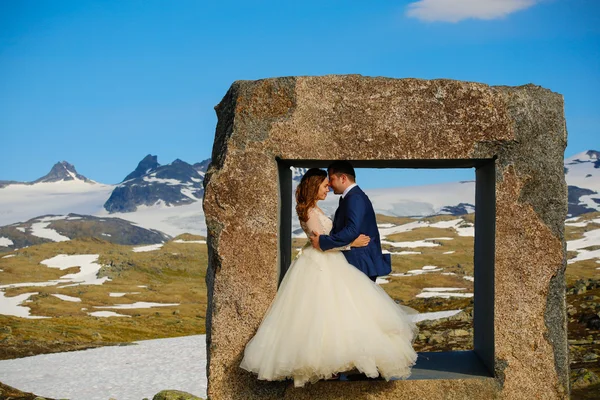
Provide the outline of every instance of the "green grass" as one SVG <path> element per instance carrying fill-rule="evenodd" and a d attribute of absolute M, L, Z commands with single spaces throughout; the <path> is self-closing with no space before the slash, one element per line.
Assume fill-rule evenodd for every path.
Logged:
<path fill-rule="evenodd" d="M 100 254 L 98 263 L 105 265 L 100 274 L 112 278 L 102 285 L 83 285 L 61 288 L 56 286 L 42 287 L 29 287 L 6 289 L 5 293 L 8 297 L 30 292 L 38 292 L 26 305 L 31 308 L 31 314 L 54 317 L 50 319 L 27 319 L 9 316 L 0 316 L 0 343 L 0 359 L 42 352 L 61 351 L 89 346 L 112 344 L 155 338 L 181 336 L 204 333 L 207 297 L 205 278 L 207 263 L 207 249 L 205 244 L 168 242 L 160 250 L 137 253 L 131 250 L 133 246 L 121 246 L 94 239 L 80 239 L 66 242 L 44 244 L 12 252 L 17 256 L 5 259 L 0 258 L 0 282 L 7 283 L 45 281 L 78 271 L 78 267 L 62 270 L 47 267 L 38 263 L 59 254 Z M 88 312 L 105 310 L 94 307 L 139 302 L 180 303 L 176 306 L 139 309 L 106 310 L 129 316 L 102 318 L 90 316 Z M 60 300 L 51 294 L 62 294 L 82 299 L 77 303 Z M 140 292 L 120 297 L 109 297 L 110 292 Z M 177 238 L 185 240 L 199 240 L 197 236 L 185 235 Z M 12 347 L 10 343 L 21 343 Z"/>

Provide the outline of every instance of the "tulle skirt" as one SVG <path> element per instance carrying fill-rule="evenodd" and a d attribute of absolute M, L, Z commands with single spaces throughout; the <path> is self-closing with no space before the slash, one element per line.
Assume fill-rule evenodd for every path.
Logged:
<path fill-rule="evenodd" d="M 271 381 L 292 378 L 296 387 L 303 386 L 307 383 L 330 378 L 337 373 L 356 369 L 370 378 L 381 376 L 386 379 L 403 379 L 409 376 L 417 357 L 412 345 L 418 329 L 409 314 L 412 309 L 397 305 L 383 290 L 360 271 L 348 263 L 341 252 L 323 252 L 306 246 L 287 271 L 274 300 L 267 312 L 256 334 L 246 346 L 241 368 L 258 374 L 258 378 Z"/>

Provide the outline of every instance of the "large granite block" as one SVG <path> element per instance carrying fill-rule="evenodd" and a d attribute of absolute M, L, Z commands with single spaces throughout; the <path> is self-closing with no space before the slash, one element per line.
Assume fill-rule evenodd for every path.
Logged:
<path fill-rule="evenodd" d="M 563 167 L 566 133 L 562 96 L 537 86 L 494 87 L 478 83 L 443 80 L 394 79 L 348 75 L 338 76 L 280 78 L 235 82 L 217 107 L 218 120 L 211 164 L 206 174 L 204 206 L 208 230 L 209 249 L 207 330 L 208 368 L 208 394 L 210 399 L 464 399 L 519 398 L 568 399 L 568 365 L 564 271 L 566 264 L 563 225 L 567 210 L 567 196 Z M 475 347 L 489 355 L 490 376 L 469 379 L 345 382 L 320 382 L 298 390 L 287 382 L 263 382 L 238 367 L 247 341 L 253 336 L 277 290 L 281 259 L 280 218 L 290 216 L 281 210 L 279 174 L 281 160 L 294 161 L 312 160 L 314 166 L 323 166 L 335 158 L 390 166 L 464 163 L 478 168 L 478 186 L 492 193 L 478 198 L 491 204 L 475 206 L 492 214 L 475 243 L 490 254 L 486 265 L 476 265 L 476 285 L 478 274 L 489 283 L 476 287 L 475 304 L 487 303 L 489 332 L 485 338 L 475 322 Z M 493 293 L 481 293 L 487 286 Z"/>

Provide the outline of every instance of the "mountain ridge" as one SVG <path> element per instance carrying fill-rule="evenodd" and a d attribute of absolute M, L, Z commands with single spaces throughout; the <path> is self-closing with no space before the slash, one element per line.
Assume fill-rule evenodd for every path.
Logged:
<path fill-rule="evenodd" d="M 104 204 L 104 209 L 110 213 L 125 212 L 135 212 L 139 206 L 151 206 L 162 203 L 167 206 L 175 206 L 193 203 L 202 199 L 204 191 L 202 183 L 204 176 L 203 165 L 209 166 L 206 161 L 192 165 L 179 159 L 165 165 L 159 165 L 157 156 L 150 154 L 143 158 L 134 171 L 128 175 L 120 184 L 116 186 L 108 200 Z"/>
<path fill-rule="evenodd" d="M 119 217 L 149 229 L 157 229 L 172 236 L 187 233 L 206 235 L 206 225 L 202 208 L 203 178 L 211 159 L 192 164 L 177 159 L 166 165 L 159 165 L 157 156 L 149 154 L 144 157 L 133 171 L 119 185 L 85 184 L 79 179 L 34 185 L 9 184 L 0 189 L 0 226 L 31 219 L 40 215 L 51 214 L 65 215 L 71 213 L 104 217 Z M 377 212 L 384 215 L 416 218 L 442 214 L 457 215 L 474 211 L 474 181 L 451 182 L 451 183 L 377 189 L 365 189 Z M 571 218 L 591 211 L 600 211 L 600 151 L 589 150 L 565 159 L 565 177 L 568 187 L 568 213 Z M 337 196 L 330 194 L 320 205 L 328 215 L 332 215 L 337 207 Z M 294 169 L 292 173 L 293 185 L 297 185 L 305 169 Z M 293 229 L 299 228 L 299 224 L 293 221 Z"/>

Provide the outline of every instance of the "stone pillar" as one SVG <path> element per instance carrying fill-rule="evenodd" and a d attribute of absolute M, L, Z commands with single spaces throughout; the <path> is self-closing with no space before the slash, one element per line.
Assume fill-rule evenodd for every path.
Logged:
<path fill-rule="evenodd" d="M 204 208 L 208 230 L 209 266 L 207 275 L 208 299 L 207 321 L 208 389 L 209 399 L 339 399 L 356 398 L 379 399 L 460 399 L 523 398 L 568 399 L 568 360 L 564 281 L 565 259 L 564 223 L 567 207 L 563 163 L 566 135 L 562 96 L 537 86 L 493 87 L 477 83 L 446 80 L 395 79 L 348 76 L 296 77 L 234 82 L 217 108 L 218 121 L 211 163 L 205 178 Z M 403 381 L 321 382 L 298 390 L 287 382 L 263 382 L 239 368 L 245 345 L 254 334 L 276 292 L 282 251 L 280 228 L 284 202 L 280 197 L 280 160 L 326 162 L 337 159 L 394 165 L 414 162 L 426 165 L 449 162 L 488 165 L 476 173 L 482 193 L 478 201 L 493 202 L 494 192 L 485 191 L 493 177 L 495 190 L 495 215 L 486 219 L 496 224 L 477 240 L 490 267 L 476 266 L 476 278 L 492 291 L 484 298 L 475 293 L 476 310 L 491 310 L 475 324 L 475 351 L 480 351 L 483 363 L 494 368 L 489 377 Z M 479 222 L 478 231 L 486 231 Z"/>

